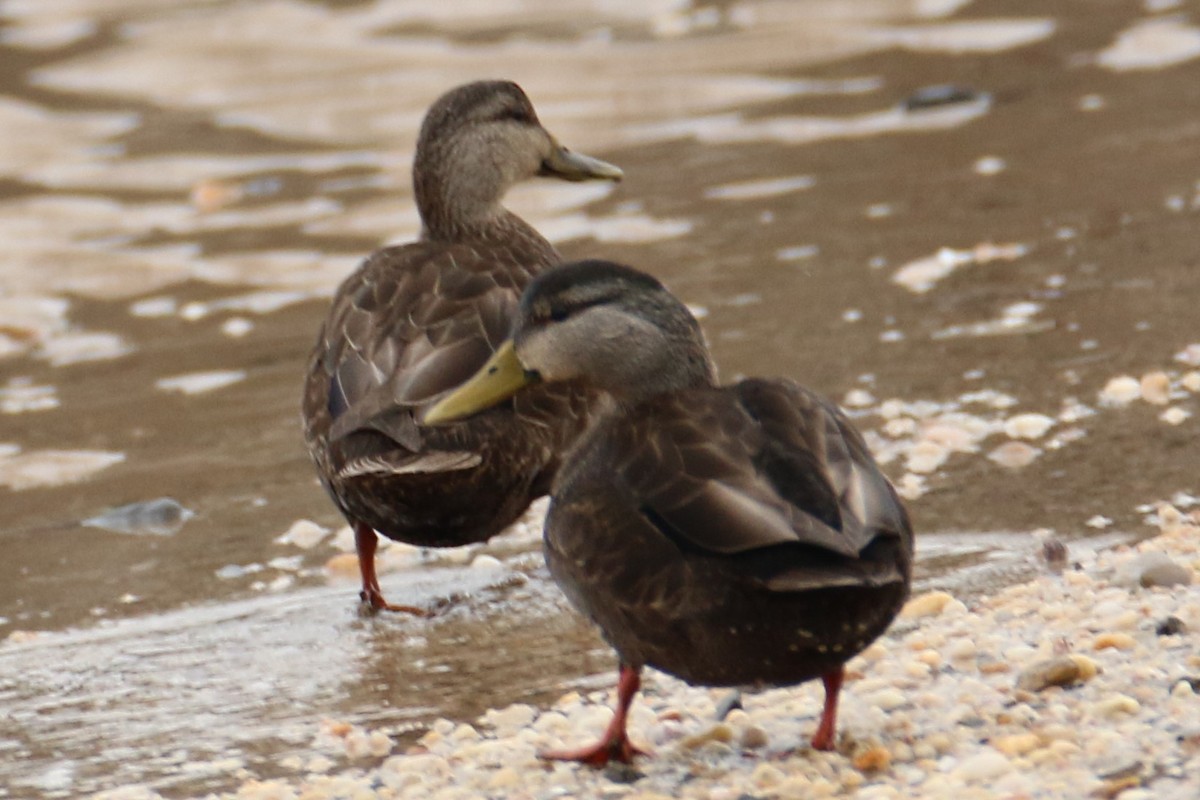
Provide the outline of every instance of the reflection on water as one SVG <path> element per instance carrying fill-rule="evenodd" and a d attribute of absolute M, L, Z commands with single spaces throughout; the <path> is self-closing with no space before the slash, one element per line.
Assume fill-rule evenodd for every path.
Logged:
<path fill-rule="evenodd" d="M 572 256 L 606 255 L 660 274 L 699 312 L 724 375 L 790 374 L 844 402 L 910 501 L 922 538 L 921 582 L 965 593 L 1038 570 L 1036 529 L 1052 529 L 1074 548 L 1106 546 L 1140 535 L 1156 501 L 1199 494 L 1191 464 L 1200 380 L 1194 327 L 1195 127 L 1186 101 L 1200 84 L 1196 22 L 1190 11 L 1136 7 L 1047 10 L 1031 0 L 1004 13 L 970 0 L 542 2 L 130 0 L 11 0 L 0 6 L 0 236 L 0 545 L 0 713 L 16 727 L 0 730 L 0 797 L 72 796 L 144 780 L 180 797 L 236 782 L 241 768 L 266 776 L 314 740 L 323 717 L 371 725 L 397 737 L 441 714 L 468 719 L 490 705 L 545 698 L 612 665 L 591 630 L 565 613 L 539 567 L 531 529 L 479 549 L 433 556 L 401 548 L 381 551 L 387 594 L 443 609 L 438 620 L 357 620 L 353 607 L 353 557 L 300 445 L 297 404 L 304 360 L 332 289 L 368 250 L 418 234 L 407 169 L 423 109 L 449 85 L 481 77 L 511 77 L 526 86 L 547 126 L 570 145 L 618 162 L 629 176 L 622 186 L 527 184 L 509 202 Z M 145 527 L 81 525 L 173 497 L 182 515 L 168 535 L 132 535 Z"/>

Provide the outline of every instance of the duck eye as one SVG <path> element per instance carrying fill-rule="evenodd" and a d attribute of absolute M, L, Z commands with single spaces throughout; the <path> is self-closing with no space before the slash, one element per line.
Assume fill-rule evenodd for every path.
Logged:
<path fill-rule="evenodd" d="M 520 107 L 509 107 L 501 110 L 496 116 L 496 121 L 513 121 L 524 124 L 532 123 L 532 118 L 528 109 Z"/>

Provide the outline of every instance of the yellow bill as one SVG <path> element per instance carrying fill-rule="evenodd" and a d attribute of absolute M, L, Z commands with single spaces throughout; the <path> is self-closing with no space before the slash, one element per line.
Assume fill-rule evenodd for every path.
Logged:
<path fill-rule="evenodd" d="M 422 422 L 428 426 L 456 421 L 491 407 L 510 397 L 523 387 L 538 381 L 537 375 L 526 371 L 517 357 L 513 344 L 510 339 L 502 345 L 476 374 L 425 412 Z"/>

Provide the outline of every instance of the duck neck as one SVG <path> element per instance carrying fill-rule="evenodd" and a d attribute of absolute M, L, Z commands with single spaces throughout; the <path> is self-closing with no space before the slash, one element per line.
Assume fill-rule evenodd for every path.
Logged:
<path fill-rule="evenodd" d="M 680 347 L 672 351 L 671 357 L 646 364 L 637 378 L 629 380 L 620 385 L 610 385 L 604 388 L 614 401 L 614 408 L 626 413 L 632 412 L 640 406 L 663 396 L 690 389 L 715 386 L 716 382 L 715 367 L 702 342 L 689 339 Z"/>
<path fill-rule="evenodd" d="M 419 166 L 414 168 L 413 179 L 415 199 L 423 225 L 422 238 L 432 241 L 498 243 L 522 245 L 521 249 L 531 251 L 547 264 L 557 261 L 557 255 L 550 243 L 525 221 L 501 205 L 503 192 L 495 189 L 497 182 L 486 176 L 471 176 L 462 172 Z"/>

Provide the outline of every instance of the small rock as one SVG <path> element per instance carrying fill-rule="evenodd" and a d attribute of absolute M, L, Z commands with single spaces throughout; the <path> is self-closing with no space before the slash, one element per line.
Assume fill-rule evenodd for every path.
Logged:
<path fill-rule="evenodd" d="M 991 742 L 992 746 L 1004 755 L 1012 757 L 1019 756 L 1029 753 L 1041 746 L 1041 740 L 1038 735 L 1031 733 L 1025 733 L 998 737 Z"/>
<path fill-rule="evenodd" d="M 1117 693 L 1098 702 L 1093 705 L 1093 710 L 1099 715 L 1107 717 L 1116 717 L 1131 714 L 1135 714 L 1140 710 L 1141 706 L 1137 700 L 1127 695 Z"/>
<path fill-rule="evenodd" d="M 1093 644 L 1093 649 L 1097 651 L 1107 649 L 1130 650 L 1136 647 L 1137 641 L 1127 633 L 1104 633 L 1097 636 Z"/>
<path fill-rule="evenodd" d="M 862 699 L 867 702 L 885 711 L 892 711 L 908 703 L 908 699 L 906 695 L 898 689 L 892 687 L 888 687 Z"/>
<path fill-rule="evenodd" d="M 1048 538 L 1042 543 L 1041 556 L 1053 573 L 1060 573 L 1064 570 L 1067 563 L 1069 554 L 1066 544 L 1059 539 L 1055 538 Z"/>
<path fill-rule="evenodd" d="M 1171 688 L 1171 697 L 1180 698 L 1194 699 L 1197 694 L 1200 693 L 1200 677 L 1184 677 L 1175 682 Z"/>
<path fill-rule="evenodd" d="M 1055 424 L 1055 420 L 1046 415 L 1034 413 L 1025 413 L 1012 416 L 1004 422 L 1004 432 L 1010 439 L 1039 439 Z"/>
<path fill-rule="evenodd" d="M 718 723 L 705 731 L 688 737 L 681 742 L 682 746 L 688 749 L 696 749 L 710 742 L 714 741 L 728 744 L 734 740 L 733 729 L 725 723 Z"/>
<path fill-rule="evenodd" d="M 985 674 L 993 674 L 1004 673 L 1010 671 L 1010 665 L 1005 661 L 989 657 L 985 657 L 979 661 L 977 667 L 980 673 Z"/>
<path fill-rule="evenodd" d="M 1162 412 L 1159 416 L 1160 420 L 1172 426 L 1178 426 L 1184 422 L 1192 416 L 1188 410 L 1177 406 L 1172 406 Z"/>
<path fill-rule="evenodd" d="M 854 756 L 852 763 L 854 768 L 862 772 L 877 772 L 887 770 L 891 764 L 892 756 L 888 749 L 877 745 L 861 752 Z"/>
<path fill-rule="evenodd" d="M 1009 772 L 1013 769 L 1012 762 L 1003 754 L 993 749 L 989 749 L 963 760 L 952 773 L 964 781 L 977 781 L 994 779 Z"/>
<path fill-rule="evenodd" d="M 1001 466 L 1013 469 L 1021 468 L 1030 464 L 1041 454 L 1042 450 L 1020 441 L 1011 441 L 994 448 L 987 456 L 991 460 Z"/>
<path fill-rule="evenodd" d="M 769 742 L 769 736 L 765 729 L 756 725 L 752 725 L 745 728 L 740 736 L 739 743 L 742 748 L 751 750 L 765 748 Z"/>
<path fill-rule="evenodd" d="M 947 84 L 923 87 L 917 90 L 901 103 L 901 107 L 907 112 L 918 111 L 931 108 L 962 103 L 974 102 L 984 96 L 972 88 Z"/>
<path fill-rule="evenodd" d="M 1126 798 L 1130 795 L 1131 791 L 1139 791 L 1135 788 L 1141 785 L 1140 778 L 1133 776 L 1105 781 L 1101 786 L 1092 792 L 1092 797 L 1107 798 Z"/>
<path fill-rule="evenodd" d="M 606 779 L 615 783 L 624 784 L 632 784 L 644 777 L 646 774 L 639 770 L 632 764 L 627 764 L 615 761 L 608 764 L 604 770 L 604 775 Z"/>
<path fill-rule="evenodd" d="M 274 541 L 279 544 L 290 544 L 303 549 L 310 549 L 324 540 L 330 530 L 311 521 L 302 519 L 293 523 L 286 532 Z"/>
<path fill-rule="evenodd" d="M 169 536 L 179 531 L 187 520 L 195 516 L 194 512 L 184 507 L 174 499 L 167 496 L 151 500 L 133 503 L 111 509 L 101 514 L 82 521 L 81 525 L 127 534 L 146 534 L 162 536 Z"/>
<path fill-rule="evenodd" d="M 1141 386 L 1140 381 L 1130 376 L 1119 376 L 1109 380 L 1100 393 L 1099 401 L 1103 406 L 1118 407 L 1124 406 L 1141 397 Z"/>
<path fill-rule="evenodd" d="M 1084 680 L 1081 676 L 1081 669 L 1077 661 L 1069 656 L 1064 656 L 1038 662 L 1026 668 L 1018 675 L 1016 683 L 1017 688 L 1034 692 L 1041 691 L 1052 686 L 1064 686 Z"/>
<path fill-rule="evenodd" d="M 1140 395 L 1144 401 L 1156 405 L 1165 405 L 1169 402 L 1170 380 L 1166 373 L 1159 371 L 1144 374 L 1139 382 Z"/>
<path fill-rule="evenodd" d="M 974 658 L 977 653 L 977 647 L 974 641 L 968 638 L 962 638 L 953 642 L 947 649 L 947 655 L 952 660 L 964 660 Z"/>
<path fill-rule="evenodd" d="M 359 577 L 359 561 L 356 553 L 340 553 L 330 558 L 325 565 L 325 571 L 332 577 L 344 579 L 354 579 Z"/>
<path fill-rule="evenodd" d="M 1179 635 L 1185 633 L 1187 629 L 1186 624 L 1179 618 L 1172 615 L 1165 619 L 1156 626 L 1155 632 L 1157 636 Z"/>
<path fill-rule="evenodd" d="M 1138 584 L 1144 588 L 1159 587 L 1167 587 L 1179 585 L 1190 585 L 1192 581 L 1192 571 L 1187 567 L 1168 559 L 1150 565 L 1142 569 L 1138 577 Z"/>
<path fill-rule="evenodd" d="M 500 570 L 504 569 L 503 563 L 498 559 L 493 556 L 486 554 L 480 554 L 473 559 L 470 563 L 470 568 L 478 570 Z"/>
<path fill-rule="evenodd" d="M 950 601 L 954 599 L 951 594 L 941 591 L 933 591 L 915 597 L 908 601 L 902 610 L 900 616 L 904 618 L 912 619 L 939 615 Z"/>
<path fill-rule="evenodd" d="M 1135 760 L 1115 769 L 1100 774 L 1099 777 L 1104 780 L 1119 780 L 1124 778 L 1135 777 L 1142 774 L 1144 770 L 1144 763 L 1140 760 Z"/>
<path fill-rule="evenodd" d="M 1099 672 L 1099 666 L 1092 659 L 1085 655 L 1079 654 L 1072 654 L 1067 657 L 1073 661 L 1079 669 L 1079 680 L 1086 682 L 1096 676 Z"/>
<path fill-rule="evenodd" d="M 760 763 L 755 768 L 750 776 L 750 780 L 753 785 L 759 788 L 770 788 L 775 786 L 782 782 L 785 776 L 782 770 L 772 764 L 766 763 Z"/>
<path fill-rule="evenodd" d="M 743 709 L 742 694 L 740 690 L 733 690 L 718 702 L 714 710 L 714 716 L 719 721 L 725 720 L 734 709 Z"/>
<path fill-rule="evenodd" d="M 508 789 L 515 789 L 522 785 L 523 779 L 521 774 L 511 767 L 501 767 L 489 780 L 488 787 L 495 790 Z"/>
<path fill-rule="evenodd" d="M 492 726 L 500 736 L 510 735 L 520 729 L 531 724 L 537 716 L 536 708 L 527 704 L 513 704 L 504 709 L 487 711 L 482 718 L 483 723 Z"/>

